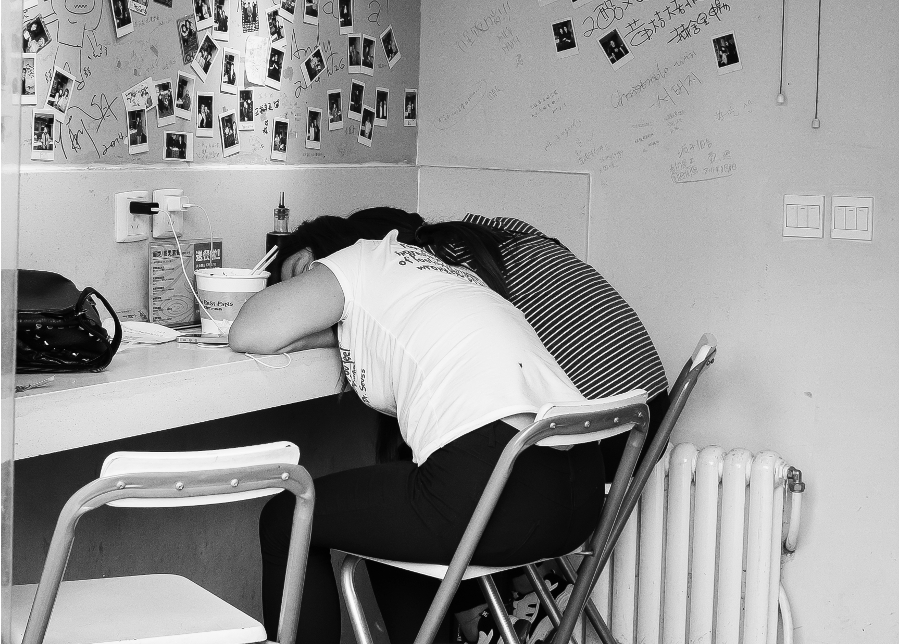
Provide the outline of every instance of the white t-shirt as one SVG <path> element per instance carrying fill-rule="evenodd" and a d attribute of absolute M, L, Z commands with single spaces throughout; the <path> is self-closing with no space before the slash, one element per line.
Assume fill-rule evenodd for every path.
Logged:
<path fill-rule="evenodd" d="M 485 285 L 480 278 L 467 269 L 448 266 L 427 251 L 397 242 L 394 230 L 382 241 L 362 240 L 319 261 L 336 275 L 344 294 L 344 307 L 338 327 L 338 339 L 345 376 L 364 403 L 379 411 L 396 416 L 405 442 L 411 447 L 414 462 L 422 464 L 432 452 L 474 429 L 514 414 L 534 413 L 546 402 L 584 401 L 581 394 L 553 359 L 519 310 Z"/>

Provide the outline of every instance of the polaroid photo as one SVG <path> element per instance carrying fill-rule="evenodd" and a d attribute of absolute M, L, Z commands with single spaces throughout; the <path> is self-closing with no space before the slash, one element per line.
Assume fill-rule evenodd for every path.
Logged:
<path fill-rule="evenodd" d="M 328 131 L 339 130 L 343 128 L 342 93 L 340 89 L 327 91 L 328 113 Z"/>
<path fill-rule="evenodd" d="M 65 116 L 68 109 L 74 96 L 76 80 L 74 76 L 68 72 L 60 68 L 55 66 L 51 79 L 47 99 L 43 108 L 52 110 L 57 120 L 64 121 Z"/>
<path fill-rule="evenodd" d="M 110 0 L 110 4 L 112 11 L 115 27 L 116 37 L 119 38 L 131 33 L 134 31 L 134 26 L 132 13 L 129 5 L 128 0 Z"/>
<path fill-rule="evenodd" d="M 712 37 L 712 42 L 716 60 L 719 75 L 730 73 L 736 71 L 741 70 L 742 68 L 734 34 L 733 32 L 729 32 Z"/>
<path fill-rule="evenodd" d="M 197 114 L 195 134 L 199 138 L 212 138 L 214 135 L 214 92 L 197 92 Z"/>
<path fill-rule="evenodd" d="M 338 0 L 339 34 L 344 35 L 349 34 L 353 32 L 353 7 L 352 0 Z"/>
<path fill-rule="evenodd" d="M 236 112 L 233 110 L 229 110 L 218 115 L 220 130 L 220 139 L 224 157 L 228 157 L 239 152 L 240 148 Z"/>
<path fill-rule="evenodd" d="M 176 121 L 175 110 L 175 104 L 173 87 L 171 79 L 163 79 L 155 82 L 155 100 L 157 111 L 157 127 L 164 127 L 172 124 Z"/>
<path fill-rule="evenodd" d="M 417 89 L 405 89 L 404 110 L 404 126 L 415 127 L 417 124 Z"/>
<path fill-rule="evenodd" d="M 371 76 L 374 76 L 375 38 L 364 35 L 362 37 L 362 50 L 361 73 Z"/>
<path fill-rule="evenodd" d="M 307 133 L 305 147 L 308 149 L 315 149 L 317 150 L 321 148 L 321 132 L 322 110 L 307 107 Z"/>
<path fill-rule="evenodd" d="M 190 65 L 196 54 L 199 46 L 194 15 L 190 14 L 176 20 L 176 28 L 182 53 L 182 61 L 184 65 Z"/>
<path fill-rule="evenodd" d="M 241 0 L 241 7 L 242 29 L 243 33 L 255 32 L 259 30 L 259 21 L 258 17 L 259 9 L 257 0 Z"/>
<path fill-rule="evenodd" d="M 266 9 L 266 23 L 268 26 L 269 37 L 272 44 L 282 44 L 285 40 L 285 31 L 283 22 L 280 16 L 280 8 L 277 4 Z"/>
<path fill-rule="evenodd" d="M 193 134 L 188 132 L 164 132 L 164 144 L 163 159 L 167 161 L 184 161 L 189 162 L 193 161 Z"/>
<path fill-rule="evenodd" d="M 280 9 L 279 13 L 283 20 L 293 23 L 296 4 L 296 0 L 280 0 L 279 5 Z"/>
<path fill-rule="evenodd" d="M 129 0 L 129 6 L 132 12 L 138 14 L 142 16 L 146 16 L 148 12 L 148 8 L 149 0 Z"/>
<path fill-rule="evenodd" d="M 244 53 L 243 66 L 246 82 L 261 86 L 266 84 L 266 74 L 268 69 L 270 49 L 271 46 L 268 38 L 264 36 L 252 34 L 246 37 Z"/>
<path fill-rule="evenodd" d="M 393 33 L 392 26 L 389 26 L 380 36 L 386 58 L 388 62 L 389 68 L 392 68 L 399 61 L 401 57 L 396 39 Z"/>
<path fill-rule="evenodd" d="M 325 61 L 320 46 L 317 46 L 304 61 L 301 68 L 303 79 L 308 87 L 314 82 L 325 69 Z"/>
<path fill-rule="evenodd" d="M 139 108 L 126 110 L 128 133 L 128 148 L 129 154 L 135 154 L 144 153 L 149 151 L 147 124 L 147 108 Z"/>
<path fill-rule="evenodd" d="M 31 20 L 25 23 L 23 27 L 23 53 L 35 54 L 43 49 L 52 40 L 40 14 Z"/>
<path fill-rule="evenodd" d="M 552 28 L 554 36 L 557 58 L 565 58 L 570 56 L 577 55 L 578 51 L 572 19 L 570 18 L 552 24 Z"/>
<path fill-rule="evenodd" d="M 288 123 L 287 119 L 279 118 L 275 118 L 273 123 L 271 145 L 271 159 L 278 161 L 285 161 L 287 153 L 288 131 Z"/>
<path fill-rule="evenodd" d="M 126 111 L 142 108 L 145 109 L 152 109 L 156 107 L 155 102 L 155 96 L 153 79 L 148 77 L 122 93 L 122 98 Z"/>
<path fill-rule="evenodd" d="M 39 160 L 52 161 L 54 157 L 55 114 L 50 110 L 42 110 L 34 109 L 32 117 L 32 145 L 31 160 Z"/>
<path fill-rule="evenodd" d="M 22 58 L 22 76 L 21 99 L 21 104 L 26 105 L 37 105 L 36 84 L 35 61 L 35 54 L 31 54 L 25 53 Z"/>
<path fill-rule="evenodd" d="M 375 111 L 369 106 L 363 106 L 358 138 L 358 142 L 367 147 L 371 147 L 374 128 Z"/>
<path fill-rule="evenodd" d="M 212 30 L 212 37 L 216 40 L 225 42 L 229 41 L 229 28 L 231 12 L 231 0 L 214 0 L 214 12 Z"/>
<path fill-rule="evenodd" d="M 211 0 L 192 0 L 196 22 L 196 27 L 198 31 L 201 31 L 209 28 L 213 26 L 214 20 L 212 8 L 211 4 Z"/>
<path fill-rule="evenodd" d="M 348 37 L 348 73 L 353 74 L 362 72 L 361 63 L 362 58 L 361 53 L 361 40 L 362 36 L 358 34 L 350 34 Z"/>
<path fill-rule="evenodd" d="M 355 80 L 351 80 L 351 88 L 348 109 L 348 115 L 351 120 L 360 121 L 362 112 L 365 84 Z"/>
<path fill-rule="evenodd" d="M 304 7 L 303 22 L 312 25 L 319 25 L 319 13 L 318 0 L 304 0 Z"/>
<path fill-rule="evenodd" d="M 202 82 L 205 83 L 210 70 L 219 50 L 219 46 L 211 37 L 209 33 L 205 34 L 202 42 L 191 64 L 191 68 L 195 71 Z"/>
<path fill-rule="evenodd" d="M 284 47 L 279 45 L 273 45 L 270 49 L 265 81 L 265 86 L 270 87 L 277 90 L 281 90 L 281 84 L 285 54 Z"/>
<path fill-rule="evenodd" d="M 375 112 L 375 119 L 374 124 L 377 126 L 387 126 L 388 118 L 388 110 L 389 90 L 386 88 L 376 87 Z"/>
<path fill-rule="evenodd" d="M 598 41 L 615 71 L 633 59 L 633 55 L 621 37 L 617 29 L 613 29 L 612 31 L 601 37 Z"/>
<path fill-rule="evenodd" d="M 157 126 L 162 127 L 170 125 L 175 122 L 174 101 L 173 89 L 171 79 L 163 79 L 155 82 L 155 99 L 157 111 Z"/>
<path fill-rule="evenodd" d="M 238 93 L 238 131 L 252 131 L 255 129 L 254 120 L 254 91 L 251 87 L 250 89 L 240 89 Z"/>
<path fill-rule="evenodd" d="M 238 69 L 239 59 L 239 51 L 228 48 L 224 48 L 223 53 L 223 60 L 222 73 L 220 85 L 220 91 L 225 94 L 229 94 L 233 95 L 237 94 L 237 79 L 239 75 Z"/>
<path fill-rule="evenodd" d="M 192 120 L 192 115 L 196 82 L 197 78 L 195 76 L 178 71 L 175 92 L 174 112 L 176 117 L 187 120 Z"/>

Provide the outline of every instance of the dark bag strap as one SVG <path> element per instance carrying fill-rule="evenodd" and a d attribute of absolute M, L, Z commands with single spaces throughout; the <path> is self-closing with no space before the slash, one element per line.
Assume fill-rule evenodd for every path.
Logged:
<path fill-rule="evenodd" d="M 115 331 L 110 348 L 110 356 L 114 355 L 117 351 L 121 342 L 122 336 L 122 330 L 120 322 L 113 309 L 105 298 L 97 291 L 91 287 L 86 287 L 80 294 L 75 307 L 75 312 L 81 312 L 86 299 L 92 295 L 100 300 L 110 314 L 114 322 Z M 80 327 L 93 335 L 100 336 L 99 331 L 91 325 L 85 326 L 79 322 Z"/>

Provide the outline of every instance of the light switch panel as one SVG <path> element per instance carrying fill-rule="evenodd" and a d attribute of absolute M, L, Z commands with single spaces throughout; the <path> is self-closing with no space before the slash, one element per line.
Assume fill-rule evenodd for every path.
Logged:
<path fill-rule="evenodd" d="M 783 225 L 783 237 L 823 238 L 824 195 L 784 195 Z"/>
<path fill-rule="evenodd" d="M 867 241 L 872 241 L 874 202 L 874 197 L 862 197 L 840 196 L 834 195 L 832 201 L 831 239 L 845 239 Z"/>

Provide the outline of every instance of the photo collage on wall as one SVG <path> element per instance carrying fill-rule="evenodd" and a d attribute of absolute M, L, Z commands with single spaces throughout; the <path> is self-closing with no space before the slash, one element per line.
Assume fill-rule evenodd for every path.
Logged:
<path fill-rule="evenodd" d="M 337 0 L 323 11 L 320 0 L 190 0 L 186 6 L 170 0 L 98 0 L 95 25 L 84 23 L 95 51 L 110 48 L 101 39 L 102 30 L 108 27 L 113 46 L 134 39 L 137 44 L 151 27 L 171 30 L 177 66 L 154 73 L 121 92 L 123 111 L 116 120 L 126 129 L 120 137 L 130 155 L 156 154 L 164 161 L 193 161 L 195 143 L 216 140 L 222 159 L 242 153 L 242 132 L 257 132 L 268 138 L 270 160 L 287 161 L 290 128 L 295 139 L 303 133 L 305 150 L 322 150 L 329 134 L 351 126 L 358 143 L 370 149 L 378 143 L 377 128 L 388 128 L 392 113 L 406 127 L 417 127 L 417 89 L 404 89 L 402 104 L 391 110 L 391 92 L 376 76 L 376 69 L 393 70 L 402 59 L 402 47 L 392 24 L 368 34 L 371 24 L 356 0 Z M 39 53 L 49 46 L 56 49 L 56 15 L 39 13 L 44 3 L 24 0 L 22 75 L 19 103 L 36 106 L 32 114 L 32 160 L 53 160 L 67 122 L 70 106 L 85 99 L 79 95 L 87 79 L 68 71 L 79 65 L 54 65 L 49 71 L 38 68 L 46 58 Z M 331 66 L 335 48 L 346 54 L 349 88 L 326 87 L 324 105 L 307 104 L 305 121 L 278 115 L 278 93 L 302 91 L 327 78 L 332 82 L 347 81 Z M 301 25 L 315 26 L 316 39 L 322 17 L 336 20 L 341 42 L 298 49 Z M 202 159 L 210 160 L 207 142 Z M 108 10 L 109 24 L 99 18 Z M 277 93 L 273 102 L 269 89 Z"/>

